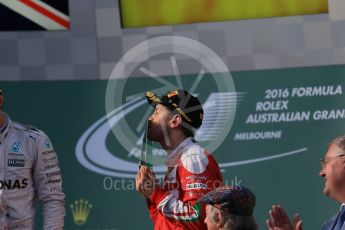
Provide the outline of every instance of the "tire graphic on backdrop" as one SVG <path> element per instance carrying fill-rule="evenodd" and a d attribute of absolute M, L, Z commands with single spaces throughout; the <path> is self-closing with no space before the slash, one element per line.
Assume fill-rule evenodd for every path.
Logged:
<path fill-rule="evenodd" d="M 236 92 L 234 83 L 230 72 L 220 57 L 209 48 L 197 41 L 188 38 L 175 36 L 163 36 L 143 41 L 127 52 L 116 65 L 107 84 L 105 99 L 106 115 L 93 124 L 79 139 L 76 149 L 77 160 L 86 168 L 99 174 L 118 177 L 134 178 L 138 169 L 138 163 L 118 157 L 127 154 L 111 152 L 106 145 L 106 137 L 111 132 L 122 147 L 132 156 L 139 157 L 140 147 L 146 121 L 151 112 L 143 95 L 147 91 L 153 91 L 159 95 L 182 87 L 193 94 L 205 95 L 207 98 L 203 104 L 205 113 L 203 124 L 196 134 L 196 138 L 200 144 L 211 152 L 215 151 L 222 143 L 229 133 L 235 116 L 237 103 L 245 97 L 246 92 Z M 146 68 L 141 64 L 155 56 L 164 54 L 170 57 L 171 68 L 173 69 L 176 84 Z M 160 83 L 161 87 L 150 89 L 144 88 L 131 95 L 125 94 L 126 84 L 136 69 L 143 74 Z M 178 55 L 183 55 L 191 60 L 200 62 L 201 68 L 193 83 L 188 85 L 183 84 L 183 80 L 179 75 Z M 266 157 L 235 162 L 220 163 L 220 167 L 227 167 L 264 161 L 299 153 L 306 151 L 306 147 L 284 153 L 266 154 Z M 148 108 L 137 124 L 128 124 L 124 118 L 144 105 Z M 158 176 L 162 176 L 166 169 L 162 164 L 165 155 L 156 148 L 155 162 L 150 162 L 155 165 L 154 170 Z M 215 87 L 207 92 L 198 86 L 206 73 L 211 74 Z M 115 80 L 121 77 L 126 80 Z"/>

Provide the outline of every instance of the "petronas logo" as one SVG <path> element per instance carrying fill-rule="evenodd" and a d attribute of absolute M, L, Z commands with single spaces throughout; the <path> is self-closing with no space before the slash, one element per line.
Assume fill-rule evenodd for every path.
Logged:
<path fill-rule="evenodd" d="M 15 153 L 19 152 L 20 143 L 18 142 L 16 142 L 12 145 L 11 150 Z"/>
<path fill-rule="evenodd" d="M 75 202 L 70 205 L 71 211 L 72 209 L 73 220 L 76 225 L 84 225 L 87 221 L 90 211 L 92 207 L 92 204 L 89 203 L 89 201 L 82 199 L 74 201 Z"/>

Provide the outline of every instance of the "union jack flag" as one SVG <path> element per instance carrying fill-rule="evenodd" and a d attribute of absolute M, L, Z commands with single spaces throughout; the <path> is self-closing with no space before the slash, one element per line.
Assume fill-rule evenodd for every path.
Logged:
<path fill-rule="evenodd" d="M 70 18 L 68 12 L 68 0 L 0 0 L 0 30 L 3 31 L 30 30 L 68 30 L 70 27 Z"/>

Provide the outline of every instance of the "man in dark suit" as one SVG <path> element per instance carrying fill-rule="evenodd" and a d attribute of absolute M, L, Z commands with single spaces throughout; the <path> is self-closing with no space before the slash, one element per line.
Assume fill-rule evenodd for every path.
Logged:
<path fill-rule="evenodd" d="M 345 161 L 345 135 L 337 138 L 333 140 L 330 144 L 325 156 L 321 161 L 321 170 L 319 175 L 325 179 L 325 184 L 323 192 L 327 196 L 341 203 L 342 203 L 340 210 L 331 218 L 323 224 L 322 230 L 345 230 Z M 302 230 L 302 222 L 297 215 L 295 216 L 295 220 L 293 224 L 290 221 L 288 216 L 282 207 L 274 205 L 269 212 L 271 219 L 266 221 L 269 230 Z"/>

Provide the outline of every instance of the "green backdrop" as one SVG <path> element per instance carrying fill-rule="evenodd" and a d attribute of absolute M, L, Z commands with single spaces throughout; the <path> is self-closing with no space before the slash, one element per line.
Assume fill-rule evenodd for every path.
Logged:
<path fill-rule="evenodd" d="M 322 194 L 323 180 L 319 175 L 320 165 L 319 160 L 327 149 L 328 142 L 335 137 L 345 133 L 345 124 L 341 112 L 345 107 L 345 99 L 342 90 L 345 85 L 345 66 L 329 66 L 325 67 L 287 69 L 232 73 L 237 92 L 242 93 L 238 101 L 234 122 L 224 142 L 214 152 L 216 158 L 222 166 L 236 162 L 240 164 L 230 167 L 222 167 L 223 176 L 229 184 L 234 180 L 252 189 L 257 196 L 257 205 L 254 213 L 261 229 L 266 229 L 264 222 L 267 217 L 270 206 L 275 203 L 283 204 L 291 215 L 295 212 L 299 212 L 303 220 L 305 229 L 320 229 L 323 222 L 337 211 L 339 205 Z M 1 82 L 5 97 L 5 111 L 15 120 L 25 124 L 31 124 L 45 131 L 50 137 L 58 154 L 63 178 L 63 185 L 66 196 L 66 208 L 65 229 L 152 229 L 152 224 L 148 216 L 144 200 L 133 188 L 133 180 L 129 178 L 122 179 L 128 189 L 119 190 L 107 187 L 120 181 L 121 177 L 102 175 L 83 166 L 76 158 L 76 147 L 79 139 L 88 128 L 98 120 L 105 116 L 105 92 L 107 81 L 39 81 L 37 82 Z M 295 117 L 294 121 L 267 122 L 263 123 L 246 123 L 250 115 L 277 113 L 281 116 L 288 116 L 299 111 L 310 112 L 309 119 L 300 121 Z M 129 155 L 110 131 L 104 140 L 99 140 L 100 146 L 105 144 L 113 155 L 129 162 L 136 163 L 138 159 Z M 81 198 L 92 204 L 89 214 L 82 225 L 76 225 L 70 205 Z M 124 96 L 143 92 L 143 90 L 152 88 L 152 79 L 141 77 L 126 80 Z M 142 119 L 147 108 L 146 103 L 123 118 L 134 130 Z M 212 76 L 205 76 L 196 91 L 204 103 L 212 89 Z M 259 134 L 268 131 L 279 133 L 280 137 L 267 139 L 250 139 L 250 132 Z M 258 102 L 273 103 L 281 106 L 261 111 L 256 109 Z M 189 87 L 196 76 L 183 77 L 183 83 Z M 325 111 L 323 120 L 314 115 L 315 111 Z M 305 90 L 305 95 L 292 95 L 293 90 L 303 93 Z M 296 151 L 296 154 L 285 156 L 280 154 Z M 331 110 L 338 110 L 337 117 L 332 116 Z M 165 77 L 171 82 L 175 81 L 175 77 Z M 38 227 L 41 223 L 40 215 L 37 215 Z M 327 86 L 332 86 L 333 90 L 327 91 Z M 268 159 L 273 156 L 282 156 L 278 158 Z M 103 155 L 95 150 L 94 154 Z M 235 140 L 236 133 L 239 139 Z"/>

